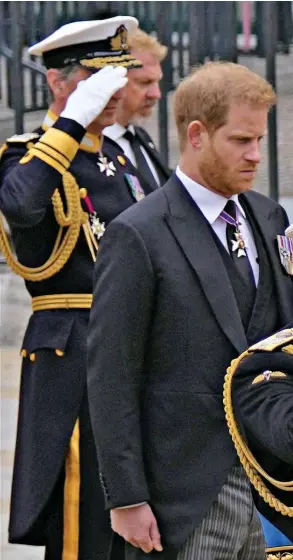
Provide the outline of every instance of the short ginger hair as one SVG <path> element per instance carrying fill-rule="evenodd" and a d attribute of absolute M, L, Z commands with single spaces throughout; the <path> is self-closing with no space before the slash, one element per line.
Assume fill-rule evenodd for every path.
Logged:
<path fill-rule="evenodd" d="M 192 73 L 180 83 L 174 95 L 174 115 L 179 138 L 180 150 L 184 149 L 187 139 L 187 131 L 189 124 L 193 121 L 198 120 L 202 122 L 211 133 L 225 124 L 230 106 L 234 103 L 243 104 L 249 104 L 253 106 L 271 108 L 276 102 L 276 95 L 271 85 L 263 78 L 244 66 L 228 62 L 210 62 L 194 69 Z"/>
<path fill-rule="evenodd" d="M 153 54 L 158 60 L 160 62 L 165 59 L 167 55 L 168 49 L 165 45 L 161 44 L 155 37 L 146 33 L 138 27 L 137 29 L 132 32 L 128 34 L 128 40 L 129 50 L 132 51 L 134 50 L 138 52 L 149 52 Z"/>

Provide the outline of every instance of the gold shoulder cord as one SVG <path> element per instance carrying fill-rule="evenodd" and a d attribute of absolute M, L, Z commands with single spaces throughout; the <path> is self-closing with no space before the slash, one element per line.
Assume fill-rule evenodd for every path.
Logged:
<path fill-rule="evenodd" d="M 273 479 L 269 474 L 264 471 L 250 451 L 246 443 L 240 433 L 235 418 L 232 403 L 232 385 L 233 377 L 238 367 L 245 357 L 251 354 L 248 350 L 238 358 L 232 361 L 231 365 L 228 369 L 225 378 L 223 398 L 226 419 L 229 430 L 231 436 L 240 461 L 251 483 L 259 494 L 268 505 L 285 516 L 293 517 L 293 508 L 286 505 L 276 498 L 266 486 L 261 477 L 268 481 L 274 486 L 284 491 L 293 491 L 293 481 L 284 482 Z"/>
<path fill-rule="evenodd" d="M 62 269 L 69 259 L 76 245 L 80 233 L 80 229 L 87 221 L 87 214 L 82 210 L 78 186 L 74 177 L 70 172 L 66 171 L 62 176 L 65 196 L 68 210 L 66 215 L 65 213 L 61 197 L 57 188 L 52 197 L 54 212 L 57 222 L 60 227 L 54 247 L 50 257 L 42 266 L 35 268 L 30 268 L 23 265 L 15 259 L 9 239 L 5 230 L 3 220 L 0 213 L 0 248 L 7 263 L 14 272 L 26 280 L 33 281 L 41 281 L 52 277 Z M 63 227 L 68 227 L 66 232 L 61 242 Z"/>

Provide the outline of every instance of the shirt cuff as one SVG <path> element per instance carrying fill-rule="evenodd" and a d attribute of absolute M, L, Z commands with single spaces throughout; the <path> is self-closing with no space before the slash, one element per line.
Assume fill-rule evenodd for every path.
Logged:
<path fill-rule="evenodd" d="M 123 506 L 113 508 L 113 510 L 118 510 L 134 508 L 139 506 L 147 504 L 146 500 L 145 502 Z"/>

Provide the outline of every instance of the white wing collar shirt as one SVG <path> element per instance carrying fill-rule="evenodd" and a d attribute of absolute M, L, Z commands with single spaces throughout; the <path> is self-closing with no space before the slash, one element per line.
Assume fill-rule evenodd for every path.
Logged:
<path fill-rule="evenodd" d="M 229 252 L 226 235 L 226 224 L 224 220 L 219 217 L 226 204 L 228 199 L 219 194 L 208 189 L 194 181 L 189 177 L 177 166 L 176 171 L 176 175 L 182 183 L 209 223 L 225 248 Z M 232 195 L 229 199 L 234 201 L 236 205 L 237 216 L 240 223 L 239 228 L 243 238 L 245 239 L 245 243 L 247 254 L 253 273 L 256 285 L 258 284 L 259 274 L 258 255 L 252 232 L 244 211 L 240 203 L 237 195 Z"/>

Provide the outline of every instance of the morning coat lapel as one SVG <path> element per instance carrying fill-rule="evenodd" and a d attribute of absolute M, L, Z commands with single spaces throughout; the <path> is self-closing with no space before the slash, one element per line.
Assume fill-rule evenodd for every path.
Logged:
<path fill-rule="evenodd" d="M 135 127 L 135 131 L 141 143 L 148 154 L 150 158 L 154 163 L 160 172 L 161 174 L 160 180 L 161 178 L 165 183 L 171 175 L 171 171 L 165 163 L 161 157 L 154 144 L 146 138 L 140 128 L 141 127 Z"/>
<path fill-rule="evenodd" d="M 264 203 L 263 199 L 256 196 L 254 192 L 242 194 L 239 197 L 240 202 L 243 206 L 246 212 L 252 214 L 259 229 L 262 240 L 267 252 L 270 263 L 276 289 L 277 304 L 280 318 L 282 323 L 286 323 L 292 320 L 293 312 L 293 297 L 292 290 L 293 284 L 291 276 L 287 274 L 281 263 L 277 243 L 277 234 L 284 235 L 284 230 L 280 229 L 280 222 L 276 220 L 275 214 L 271 212 Z"/>
<path fill-rule="evenodd" d="M 168 200 L 170 212 L 165 214 L 165 220 L 172 231 L 186 257 L 198 276 L 204 293 L 219 324 L 227 337 L 240 354 L 247 348 L 247 340 L 237 304 L 227 271 L 213 238 L 209 226 L 201 212 L 175 174 L 173 174 L 163 189 Z"/>

